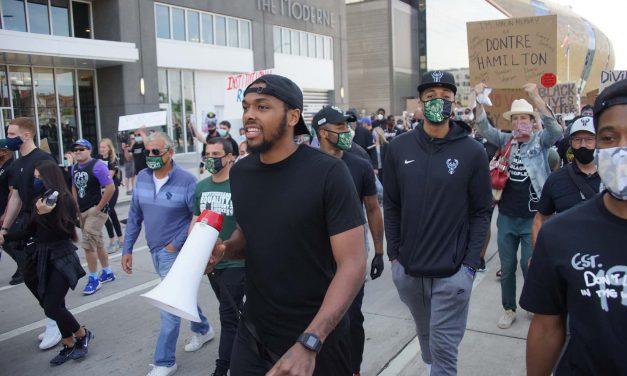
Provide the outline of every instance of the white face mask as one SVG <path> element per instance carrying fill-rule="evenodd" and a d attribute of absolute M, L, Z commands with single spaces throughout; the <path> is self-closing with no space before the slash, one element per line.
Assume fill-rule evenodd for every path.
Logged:
<path fill-rule="evenodd" d="M 380 121 L 384 119 L 384 116 L 382 114 L 378 114 L 377 117 L 378 120 Z"/>
<path fill-rule="evenodd" d="M 597 170 L 603 184 L 610 194 L 616 198 L 623 201 L 627 201 L 627 147 L 613 147 L 615 148 L 597 149 L 595 152 L 595 162 Z"/>

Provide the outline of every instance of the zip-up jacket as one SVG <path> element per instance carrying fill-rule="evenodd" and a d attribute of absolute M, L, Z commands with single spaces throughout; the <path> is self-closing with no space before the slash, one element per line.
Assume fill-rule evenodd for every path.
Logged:
<path fill-rule="evenodd" d="M 385 229 L 387 241 L 387 251 L 390 259 L 398 259 L 405 269 L 407 274 L 418 277 L 447 277 L 458 271 L 462 263 L 475 268 L 480 264 L 480 252 L 484 243 L 490 223 L 492 197 L 489 170 L 483 146 L 468 135 L 467 130 L 451 120 L 449 133 L 442 139 L 431 138 L 420 125 L 414 130 L 396 137 L 389 145 L 385 162 L 384 198 Z"/>

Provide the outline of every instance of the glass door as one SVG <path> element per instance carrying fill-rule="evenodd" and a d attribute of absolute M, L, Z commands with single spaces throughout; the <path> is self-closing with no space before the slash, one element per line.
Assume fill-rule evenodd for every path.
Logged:
<path fill-rule="evenodd" d="M 13 117 L 12 116 L 12 112 L 11 108 L 4 108 L 0 107 L 1 116 L 0 117 L 0 138 L 6 138 L 6 131 L 10 122 L 10 121 Z"/>

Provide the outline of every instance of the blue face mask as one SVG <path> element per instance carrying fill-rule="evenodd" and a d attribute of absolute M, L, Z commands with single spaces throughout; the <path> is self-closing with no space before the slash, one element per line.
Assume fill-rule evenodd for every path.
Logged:
<path fill-rule="evenodd" d="M 221 137 L 225 137 L 228 133 L 228 131 L 224 129 L 219 128 L 217 131 L 218 131 L 218 135 Z"/>
<path fill-rule="evenodd" d="M 6 146 L 9 150 L 14 151 L 20 150 L 19 149 L 23 142 L 23 141 L 19 136 L 17 137 L 12 137 L 14 138 L 7 137 L 6 140 Z"/>
<path fill-rule="evenodd" d="M 33 181 L 33 190 L 36 195 L 38 195 L 44 193 L 45 187 L 43 181 L 39 178 L 34 178 Z"/>

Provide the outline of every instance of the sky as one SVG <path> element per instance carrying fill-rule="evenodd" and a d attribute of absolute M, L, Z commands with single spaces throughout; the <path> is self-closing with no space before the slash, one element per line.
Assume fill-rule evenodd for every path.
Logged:
<path fill-rule="evenodd" d="M 507 18 L 484 0 L 432 0 L 427 2 L 427 52 L 429 69 L 443 69 L 468 67 L 466 22 Z M 612 43 L 615 55 L 615 70 L 627 70 L 627 44 L 624 40 L 625 30 L 624 24 L 627 11 L 627 0 L 595 0 L 592 7 L 589 0 L 552 0 L 552 2 L 571 7 L 575 13 L 581 15 L 598 28 L 609 38 Z"/>

